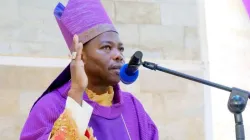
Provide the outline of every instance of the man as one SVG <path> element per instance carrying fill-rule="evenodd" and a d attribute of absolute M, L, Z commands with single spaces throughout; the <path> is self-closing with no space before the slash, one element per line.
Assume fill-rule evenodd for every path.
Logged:
<path fill-rule="evenodd" d="M 144 109 L 140 102 L 130 93 L 121 91 L 118 84 L 120 80 L 119 75 L 119 70 L 124 63 L 124 59 L 122 54 L 124 47 L 117 32 L 99 0 L 70 0 L 65 8 L 60 2 L 55 9 L 55 15 L 59 26 L 70 50 L 72 54 L 72 63 L 64 70 L 35 103 L 30 113 L 22 131 L 20 138 L 22 140 L 69 139 L 76 140 L 74 139 L 87 140 L 95 139 L 102 140 L 158 140 L 158 131 L 155 125 Z"/>

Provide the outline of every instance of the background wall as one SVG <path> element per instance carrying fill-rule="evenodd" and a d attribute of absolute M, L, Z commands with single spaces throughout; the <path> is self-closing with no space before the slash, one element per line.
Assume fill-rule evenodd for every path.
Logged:
<path fill-rule="evenodd" d="M 1 3 L 0 8 L 0 16 L 1 20 L 0 25 L 0 61 L 2 65 L 0 67 L 0 91 L 1 95 L 0 100 L 0 138 L 7 140 L 11 140 L 18 139 L 20 131 L 27 116 L 31 106 L 35 100 L 68 63 L 67 56 L 69 52 L 53 16 L 53 9 L 58 1 L 54 0 L 0 0 Z M 190 0 L 107 0 L 102 0 L 107 11 L 120 33 L 122 39 L 126 45 L 125 57 L 129 58 L 136 50 L 141 50 L 144 54 L 144 60 L 153 61 L 178 71 L 200 77 L 207 77 L 208 71 L 207 50 L 204 36 L 205 24 L 203 19 L 199 12 L 204 6 L 202 1 Z M 204 93 L 208 91 L 199 84 L 163 73 L 146 70 L 142 70 L 139 80 L 135 84 L 128 86 L 122 85 L 123 88 L 132 92 L 142 103 L 159 128 L 161 140 L 200 140 L 205 139 L 205 119 L 209 118 L 209 114 L 205 115 L 205 102 L 210 98 L 205 98 Z M 66 0 L 60 1 L 66 4 Z M 210 133 L 206 131 L 207 136 Z"/>

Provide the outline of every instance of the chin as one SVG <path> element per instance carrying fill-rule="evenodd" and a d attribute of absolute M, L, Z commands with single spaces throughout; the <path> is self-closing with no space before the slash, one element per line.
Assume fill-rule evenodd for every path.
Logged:
<path fill-rule="evenodd" d="M 113 78 L 109 80 L 111 85 L 116 85 L 120 82 L 120 78 Z"/>

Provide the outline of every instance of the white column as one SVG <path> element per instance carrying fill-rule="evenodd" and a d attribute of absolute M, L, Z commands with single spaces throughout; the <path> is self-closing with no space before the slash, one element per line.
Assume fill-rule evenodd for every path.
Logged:
<path fill-rule="evenodd" d="M 249 72 L 250 64 L 250 21 L 248 16 L 243 5 L 242 0 L 205 0 L 206 23 L 207 31 L 207 37 L 210 67 L 210 80 L 219 83 L 232 87 L 233 86 L 248 90 L 250 90 L 250 70 Z M 235 140 L 235 126 L 233 114 L 229 112 L 227 107 L 227 103 L 229 96 L 229 92 L 224 91 L 213 88 L 211 88 L 212 110 L 213 132 L 214 136 L 213 137 L 214 140 Z M 245 110 L 243 115 L 245 127 L 246 140 L 250 138 L 250 106 L 249 102 L 246 110 Z"/>

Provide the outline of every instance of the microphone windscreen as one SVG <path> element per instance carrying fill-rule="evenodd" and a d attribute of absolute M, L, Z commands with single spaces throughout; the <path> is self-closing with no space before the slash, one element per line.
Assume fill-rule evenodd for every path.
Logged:
<path fill-rule="evenodd" d="M 122 83 L 126 84 L 130 84 L 136 81 L 138 77 L 139 73 L 139 71 L 138 69 L 135 73 L 128 75 L 126 72 L 127 67 L 128 69 L 128 64 L 125 64 L 121 67 L 120 72 L 120 73 L 119 77 L 120 75 L 120 81 L 121 79 Z"/>

